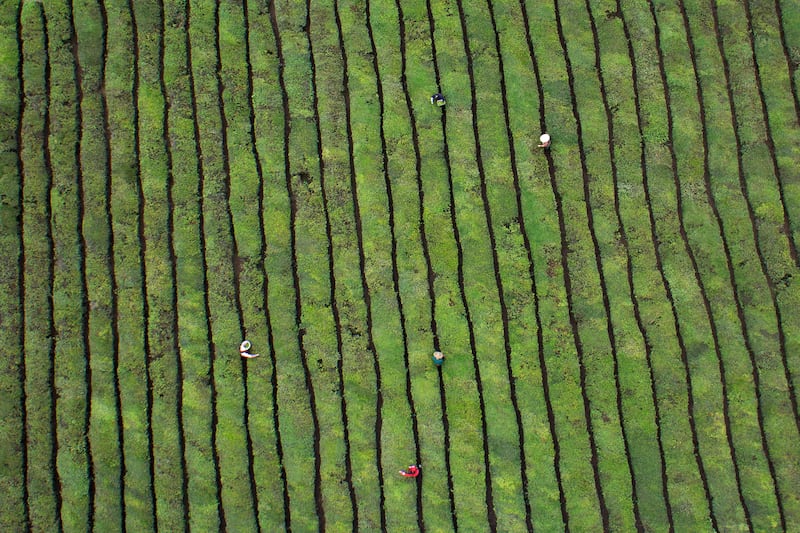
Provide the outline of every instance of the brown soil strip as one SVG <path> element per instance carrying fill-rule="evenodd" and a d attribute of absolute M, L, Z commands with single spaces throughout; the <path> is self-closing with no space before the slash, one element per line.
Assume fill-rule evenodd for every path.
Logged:
<path fill-rule="evenodd" d="M 217 352 L 216 346 L 213 340 L 210 318 L 211 314 L 209 298 L 208 267 L 206 252 L 204 193 L 204 159 L 201 145 L 197 103 L 192 56 L 191 34 L 191 0 L 186 0 L 185 46 L 186 52 L 186 62 L 185 66 L 189 81 L 190 98 L 192 110 L 193 130 L 193 140 L 197 156 L 196 163 L 196 170 L 198 177 L 198 187 L 196 192 L 199 204 L 197 213 L 199 224 L 199 230 L 198 234 L 200 242 L 199 250 L 201 258 L 204 312 L 207 345 L 209 346 L 209 381 L 211 392 L 211 410 L 212 414 L 211 427 L 212 456 L 215 476 L 215 497 L 220 530 L 227 530 L 227 522 L 221 496 L 222 486 L 219 454 L 217 446 L 217 430 L 218 422 L 216 381 L 214 369 Z"/>
<path fill-rule="evenodd" d="M 302 307 L 299 278 L 297 266 L 296 225 L 297 214 L 296 199 L 291 181 L 291 174 L 289 154 L 289 144 L 291 129 L 291 115 L 288 103 L 288 94 L 286 88 L 284 74 L 284 58 L 274 1 L 270 1 L 269 6 L 271 23 L 276 43 L 277 53 L 280 65 L 279 78 L 284 116 L 283 146 L 284 150 L 284 171 L 287 193 L 290 204 L 290 249 L 292 250 L 291 267 L 295 297 L 295 320 L 298 332 L 298 342 L 305 381 L 305 385 L 309 398 L 313 430 L 314 468 L 314 489 L 316 513 L 322 530 L 325 522 L 323 500 L 321 486 L 320 461 L 320 433 L 318 417 L 316 410 L 316 399 L 308 365 L 304 340 L 305 329 L 301 327 Z"/>

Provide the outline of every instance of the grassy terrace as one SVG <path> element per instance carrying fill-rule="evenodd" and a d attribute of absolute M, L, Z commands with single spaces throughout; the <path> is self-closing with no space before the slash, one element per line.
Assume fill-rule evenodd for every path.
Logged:
<path fill-rule="evenodd" d="M 25 370 L 20 356 L 14 357 L 10 355 L 4 358 L 0 380 L 3 393 L 17 401 L 3 402 L 3 417 L 10 422 L 9 431 L 4 432 L 2 437 L 3 465 L 11 471 L 23 472 L 27 454 L 25 443 L 27 433 L 25 411 Z M 16 61 L 10 59 L 21 50 L 15 42 L 20 27 L 16 26 L 16 12 L 5 10 L 2 15 L 3 41 L 3 65 L 2 86 L 5 94 L 13 95 L 18 103 L 4 102 L 2 110 L 4 120 L 11 120 L 15 116 L 19 118 L 21 110 L 19 97 L 25 86 L 15 67 Z M 12 314 L 4 324 L 2 339 L 4 344 L 20 346 L 24 343 L 24 310 L 21 306 L 24 280 L 19 263 L 16 268 L 5 269 L 2 278 L 3 295 L 2 306 Z M 4 131 L 2 138 L 3 154 L 2 159 L 4 168 L 13 169 L 17 172 L 16 178 L 11 179 L 12 173 L 4 174 L 2 185 L 5 205 L 19 207 L 22 199 L 22 169 L 19 148 L 13 153 L 6 153 L 14 145 L 18 146 L 21 124 L 17 122 L 16 129 Z M 20 475 L 6 477 L 2 485 L 2 494 L 7 499 L 11 512 L 3 516 L 2 527 L 10 528 L 29 520 L 25 503 L 27 496 L 27 478 Z M 14 215 L 13 211 L 4 209 L 2 216 L 3 235 L 0 239 L 3 255 L 13 254 L 20 249 L 22 237 L 20 230 L 23 221 Z"/>
<path fill-rule="evenodd" d="M 541 0 L 394 0 L 222 0 L 22 0 L 0 6 L 0 356 L 3 430 L 0 434 L 0 528 L 4 531 L 270 531 L 558 531 L 790 531 L 800 528 L 799 464 L 800 308 L 798 241 L 800 237 L 800 6 L 784 0 Z M 421 477 L 411 481 L 396 471 L 420 463 Z M 239 358 L 237 346 L 250 339 L 255 359 Z M 554 141 L 546 151 L 536 145 L 545 130 Z M 429 104 L 433 92 L 445 94 L 446 107 Z M 435 349 L 447 356 L 441 368 L 430 360 Z"/>

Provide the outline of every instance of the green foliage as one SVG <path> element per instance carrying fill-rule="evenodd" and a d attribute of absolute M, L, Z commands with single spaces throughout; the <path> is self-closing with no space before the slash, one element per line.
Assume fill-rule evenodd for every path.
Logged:
<path fill-rule="evenodd" d="M 84 1 L 24 2 L 17 9 L 0 9 L 0 145 L 0 327 L 0 389 L 5 395 L 0 452 L 1 529 L 169 530 L 192 529 L 297 530 L 415 530 L 418 516 L 428 530 L 487 530 L 490 493 L 499 531 L 543 530 L 652 529 L 796 529 L 800 516 L 796 407 L 800 348 L 797 280 L 798 192 L 796 94 L 800 12 L 793 2 L 739 3 L 608 0 L 521 2 L 311 2 Z M 416 460 L 424 466 L 416 483 L 395 473 Z M 241 359 L 235 349 L 247 337 L 259 358 Z M 543 127 L 554 139 L 547 152 L 537 146 Z M 440 372 L 429 360 L 434 349 L 447 355 Z M 429 96 L 442 91 L 446 107 L 430 106 Z"/>

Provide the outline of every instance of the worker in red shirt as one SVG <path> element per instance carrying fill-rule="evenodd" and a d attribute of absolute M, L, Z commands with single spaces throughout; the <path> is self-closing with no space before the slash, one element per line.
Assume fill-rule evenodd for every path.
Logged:
<path fill-rule="evenodd" d="M 415 478 L 419 476 L 420 471 L 418 465 L 410 465 L 407 470 L 400 470 L 399 473 L 404 477 L 408 477 Z"/>

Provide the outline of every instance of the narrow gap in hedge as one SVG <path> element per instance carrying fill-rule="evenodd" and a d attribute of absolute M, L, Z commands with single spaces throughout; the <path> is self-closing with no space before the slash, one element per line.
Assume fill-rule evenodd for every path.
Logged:
<path fill-rule="evenodd" d="M 539 367 L 542 373 L 542 385 L 547 411 L 549 431 L 552 439 L 554 451 L 553 466 L 559 490 L 559 498 L 561 514 L 564 527 L 569 530 L 569 518 L 561 473 L 561 458 L 560 445 L 558 441 L 555 420 L 555 415 L 550 395 L 547 365 L 544 350 L 543 328 L 540 309 L 534 262 L 527 230 L 522 226 L 522 231 L 529 263 L 529 276 L 531 280 L 531 289 L 534 295 Z M 530 30 L 530 24 L 524 0 L 520 0 L 520 7 L 525 30 L 527 48 L 536 81 L 536 86 L 538 94 L 540 130 L 547 132 L 544 105 L 544 92 Z M 546 156 L 551 177 L 553 172 L 552 155 L 548 152 Z M 517 194 L 518 209 L 520 209 L 520 195 L 519 190 Z M 562 214 L 559 212 L 559 221 Z M 517 180 L 515 186 L 519 185 Z"/>
<path fill-rule="evenodd" d="M 264 174 L 256 138 L 255 110 L 253 104 L 254 89 L 253 82 L 253 71 L 251 58 L 250 24 L 248 0 L 243 0 L 242 5 L 244 24 L 245 42 L 245 58 L 247 74 L 248 114 L 250 129 L 250 139 L 251 151 L 258 178 L 258 191 L 257 200 L 259 224 L 259 240 L 260 247 L 257 268 L 264 281 L 264 303 L 263 307 L 265 314 L 269 349 L 274 371 L 274 346 L 271 316 L 267 300 L 269 285 L 269 279 L 265 266 L 264 257 L 267 249 L 264 216 Z M 282 494 L 285 506 L 284 513 L 288 508 L 288 491 L 285 468 L 283 461 L 283 448 L 280 427 L 277 421 L 277 389 L 273 380 L 272 392 L 273 420 L 275 431 L 276 445 L 280 474 Z M 288 523 L 284 524 L 288 527 Z"/>
<path fill-rule="evenodd" d="M 616 161 L 613 139 L 614 135 L 612 114 L 607 102 L 604 98 L 604 104 L 606 112 L 609 131 L 609 144 L 611 151 L 611 159 L 614 188 L 614 207 L 620 234 L 620 239 L 625 250 L 628 267 L 626 270 L 628 287 L 630 291 L 634 315 L 639 333 L 644 341 L 645 347 L 645 355 L 648 369 L 651 398 L 654 408 L 658 447 L 659 451 L 662 495 L 664 499 L 670 532 L 675 530 L 672 507 L 669 496 L 667 469 L 664 450 L 660 411 L 655 384 L 655 379 L 652 361 L 652 345 L 647 336 L 639 305 L 639 298 L 636 293 L 633 277 L 632 258 L 626 230 L 622 220 L 619 202 L 619 192 Z M 631 64 L 633 76 L 632 85 L 635 91 L 636 70 L 631 42 L 631 35 L 620 4 L 617 0 L 615 12 L 621 21 L 628 48 L 629 60 Z M 602 71 L 598 70 L 602 81 Z M 636 106 L 638 110 L 638 101 Z"/>
<path fill-rule="evenodd" d="M 526 526 L 529 531 L 533 531 L 532 514 L 529 493 L 529 484 L 525 451 L 525 437 L 522 418 L 517 399 L 516 390 L 516 377 L 513 376 L 508 324 L 508 315 L 504 297 L 496 250 L 496 243 L 491 223 L 489 228 L 496 279 L 503 318 L 504 342 L 505 341 L 507 374 L 511 392 L 511 399 L 515 414 L 519 437 L 519 450 L 524 503 L 526 512 Z M 516 219 L 518 221 L 526 252 L 529 272 L 532 270 L 532 253 L 526 232 L 521 200 L 521 192 L 514 137 L 511 127 L 505 75 L 505 70 L 493 4 L 492 0 L 487 1 L 495 43 L 495 49 L 497 54 L 504 119 L 508 144 L 515 194 L 517 212 Z M 487 220 L 491 220 L 490 216 L 488 199 L 486 195 L 485 177 L 481 164 L 480 169 L 482 185 L 482 192 Z M 478 138 L 478 131 L 476 123 L 474 130 L 477 144 Z M 535 301 L 539 297 L 534 293 Z"/>
<path fill-rule="evenodd" d="M 759 237 L 759 233 L 744 173 L 743 160 L 743 148 L 738 127 L 738 115 L 734 99 L 730 73 L 729 61 L 725 55 L 716 2 L 711 1 L 711 10 L 714 32 L 716 36 L 717 46 L 722 62 L 724 74 L 726 91 L 731 117 L 731 122 L 736 144 L 738 175 L 742 196 L 747 207 L 747 212 L 751 225 L 756 250 L 762 273 L 769 290 L 773 310 L 776 316 L 780 349 L 784 372 L 787 378 L 787 382 L 791 384 L 788 368 L 784 335 L 780 308 L 777 302 L 774 283 L 767 270 L 766 263 Z M 762 443 L 765 448 L 769 469 L 776 496 L 781 529 L 786 529 L 786 520 L 781 495 L 774 464 L 770 456 L 768 442 L 762 430 Z M 791 395 L 795 424 L 800 432 L 800 424 L 794 395 Z M 758 405 L 760 410 L 760 395 Z"/>
<path fill-rule="evenodd" d="M 736 141 L 739 182 L 743 198 L 746 204 L 761 270 L 768 288 L 773 308 L 777 318 L 778 335 L 782 362 L 789 386 L 793 387 L 787 362 L 786 343 L 781 310 L 777 302 L 775 283 L 768 273 L 766 260 L 764 256 L 759 238 L 758 226 L 752 204 L 750 200 L 743 165 L 743 148 L 738 128 L 736 126 L 738 122 L 736 107 L 734 103 L 729 63 L 724 51 L 722 40 L 722 35 L 719 25 L 716 3 L 712 2 L 711 12 L 713 16 L 714 26 L 719 52 L 722 59 L 726 88 L 731 114 L 731 123 Z M 795 423 L 800 433 L 800 420 L 795 394 L 790 395 Z M 790 392 L 794 391 L 790 387 Z"/>
<path fill-rule="evenodd" d="M 421 152 L 415 114 L 408 86 L 407 73 L 406 32 L 404 15 L 400 0 L 395 0 L 397 12 L 400 38 L 401 72 L 401 83 L 408 111 L 412 137 L 412 144 L 415 156 L 415 178 L 417 186 L 419 202 L 418 225 L 422 250 L 425 261 L 427 277 L 427 289 L 430 305 L 431 321 L 430 326 L 434 350 L 440 350 L 440 344 L 437 327 L 436 312 L 436 298 L 434 288 L 434 276 L 425 225 L 424 192 L 421 177 Z M 444 434 L 444 450 L 448 484 L 448 493 L 453 530 L 458 530 L 457 516 L 455 506 L 453 481 L 450 458 L 450 432 L 446 398 L 442 380 L 441 369 L 438 370 L 438 378 L 442 419 Z"/>
<path fill-rule="evenodd" d="M 57 411 L 57 400 L 58 394 L 55 382 L 55 346 L 58 333 L 55 327 L 54 305 L 55 249 L 53 235 L 53 217 L 52 204 L 53 172 L 50 145 L 51 67 L 49 51 L 50 43 L 47 25 L 47 18 L 43 4 L 38 3 L 43 40 L 44 68 L 44 88 L 42 150 L 44 158 L 46 190 L 48 191 L 48 199 L 45 203 L 45 217 L 48 221 L 45 237 L 49 259 L 47 269 L 47 276 L 49 291 L 46 310 L 49 334 L 47 338 L 48 356 L 48 383 L 50 402 L 49 406 L 51 447 L 50 466 L 52 487 L 56 506 L 56 527 L 59 532 L 63 531 L 61 481 L 57 466 L 57 458 L 59 445 Z"/>
<path fill-rule="evenodd" d="M 702 126 L 701 131 L 704 154 L 703 160 L 704 168 L 704 177 L 706 196 L 715 218 L 725 255 L 728 275 L 732 285 L 732 294 L 736 307 L 740 328 L 751 365 L 751 378 L 754 385 L 757 407 L 757 417 L 761 441 L 760 445 L 769 467 L 776 499 L 780 507 L 774 468 L 767 443 L 764 428 L 764 421 L 759 374 L 757 370 L 756 356 L 751 343 L 748 328 L 735 277 L 730 249 L 719 210 L 712 192 L 711 183 L 711 174 L 709 162 L 709 146 L 707 132 L 707 122 L 704 105 L 703 88 L 697 64 L 694 42 L 686 10 L 682 2 L 680 6 L 683 23 L 687 38 L 695 81 L 697 89 L 696 93 Z M 745 514 L 748 524 L 752 530 L 752 523 L 749 512 L 745 506 Z M 727 392 L 724 397 L 727 405 Z M 714 333 L 716 341 L 716 330 Z"/>
<path fill-rule="evenodd" d="M 199 225 L 200 252 L 202 271 L 203 298 L 206 340 L 209 349 L 209 380 L 211 392 L 211 410 L 212 414 L 211 427 L 211 447 L 215 478 L 215 498 L 220 530 L 227 529 L 226 517 L 221 497 L 222 486 L 219 453 L 217 447 L 217 430 L 218 422 L 216 382 L 214 369 L 217 350 L 212 336 L 210 304 L 209 300 L 208 267 L 206 252 L 204 193 L 205 179 L 204 159 L 200 140 L 198 112 L 194 75 L 194 67 L 192 59 L 191 30 L 192 17 L 191 12 L 191 0 L 186 0 L 186 20 L 185 31 L 186 67 L 192 112 L 193 130 L 193 141 L 197 155 L 196 162 L 196 169 L 198 177 L 198 187 L 196 193 L 198 200 L 198 208 L 197 213 Z"/>
<path fill-rule="evenodd" d="M 628 52 L 632 67 L 634 81 L 633 86 L 634 97 L 637 119 L 638 134 L 641 140 L 640 149 L 640 165 L 645 201 L 648 210 L 650 237 L 655 255 L 655 261 L 671 310 L 673 324 L 680 351 L 680 357 L 684 372 L 684 378 L 687 388 L 687 416 L 690 426 L 694 457 L 702 483 L 708 509 L 708 516 L 713 528 L 718 529 L 717 522 L 712 509 L 712 502 L 708 480 L 700 455 L 696 424 L 694 420 L 694 399 L 692 382 L 689 370 L 686 347 L 678 317 L 677 309 L 670 284 L 666 276 L 659 246 L 660 240 L 656 232 L 656 225 L 655 218 L 652 208 L 652 197 L 650 192 L 649 177 L 646 161 L 646 143 L 644 133 L 644 120 L 641 110 L 641 101 L 638 88 L 639 80 L 638 69 L 632 45 L 632 41 L 628 39 Z M 624 13 L 618 3 L 620 16 L 626 26 Z"/>
<path fill-rule="evenodd" d="M 798 90 L 794 75 L 793 75 L 797 68 L 797 66 L 792 58 L 792 51 L 790 47 L 787 43 L 786 35 L 784 27 L 784 18 L 780 0 L 774 0 L 776 14 L 778 23 L 776 25 L 780 35 L 780 39 L 784 55 L 787 65 L 787 69 L 795 111 L 796 119 L 800 123 L 800 101 L 798 98 Z M 749 0 L 746 2 L 749 6 Z"/>
<path fill-rule="evenodd" d="M 17 262 L 17 293 L 20 317 L 20 325 L 18 333 L 18 344 L 20 351 L 18 363 L 18 378 L 20 385 L 19 407 L 21 416 L 21 428 L 19 445 L 21 456 L 21 484 L 23 508 L 22 526 L 28 532 L 31 527 L 31 514 L 28 483 L 28 423 L 26 382 L 27 376 L 25 349 L 26 336 L 25 334 L 26 306 L 25 276 L 26 248 L 24 243 L 25 225 L 24 192 L 26 175 L 24 162 L 22 156 L 22 126 L 27 107 L 26 86 L 23 74 L 24 70 L 24 62 L 22 26 L 22 11 L 24 3 L 20 1 L 17 6 L 16 17 L 17 65 L 17 87 L 19 103 L 17 111 L 14 139 L 17 172 L 19 176 L 17 196 L 19 237 L 19 252 Z"/>
<path fill-rule="evenodd" d="M 550 166 L 550 173 L 551 183 L 556 201 L 561 237 L 561 261 L 563 272 L 563 277 L 568 303 L 568 311 L 573 337 L 577 352 L 580 372 L 580 388 L 583 401 L 584 413 L 591 451 L 591 463 L 594 476 L 595 488 L 599 503 L 604 531 L 610 528 L 608 507 L 603 492 L 599 472 L 597 447 L 594 435 L 590 401 L 586 392 L 586 371 L 583 361 L 583 347 L 578 331 L 577 319 L 575 315 L 571 285 L 571 276 L 569 267 L 566 228 L 562 205 L 562 197 L 557 185 L 554 166 Z M 578 142 L 582 144 L 581 137 L 581 125 L 577 115 L 577 106 L 574 88 L 574 80 L 565 37 L 560 17 L 558 0 L 554 0 L 556 27 L 567 70 L 573 114 L 576 122 Z M 585 157 L 581 148 L 581 163 L 584 174 L 584 188 L 587 179 Z M 591 215 L 588 215 L 590 228 L 592 223 Z M 548 156 L 552 157 L 549 151 Z"/>
<path fill-rule="evenodd" d="M 466 295 L 465 282 L 463 268 L 463 249 L 456 220 L 456 206 L 454 197 L 449 145 L 447 139 L 447 110 L 443 107 L 441 116 L 442 136 L 444 148 L 443 152 L 447 170 L 451 223 L 454 237 L 457 248 L 458 266 L 457 270 L 459 288 L 469 332 L 469 340 L 481 414 L 481 423 L 484 463 L 485 495 L 489 527 L 493 532 L 497 527 L 497 518 L 494 504 L 492 478 L 489 455 L 488 433 L 483 385 L 477 358 L 477 352 L 474 326 Z M 474 80 L 472 74 L 472 62 L 466 30 L 466 24 L 462 6 L 459 0 L 458 5 L 464 46 L 466 53 L 466 59 L 470 75 L 473 107 L 472 112 L 475 121 L 475 109 Z M 430 30 L 433 64 L 436 77 L 436 84 L 438 90 L 441 85 L 435 42 L 435 20 L 432 13 L 430 0 L 426 0 L 426 4 Z M 480 159 L 480 146 L 476 144 L 478 161 Z"/>
<path fill-rule="evenodd" d="M 284 59 L 281 40 L 274 3 L 270 0 L 269 5 L 270 23 L 276 46 L 276 53 L 278 60 L 279 80 L 284 120 L 283 137 L 284 156 L 285 166 L 284 171 L 288 181 L 289 177 L 288 145 L 291 126 L 290 121 L 291 116 L 288 105 L 288 97 L 284 77 Z M 271 368 L 271 384 L 273 391 L 273 422 L 278 432 L 280 427 L 279 416 L 279 405 L 277 401 L 277 375 L 276 356 L 274 348 L 274 339 L 269 329 Z M 284 519 L 287 532 L 291 530 L 291 509 L 288 489 L 284 494 Z M 286 486 L 286 472 L 283 460 L 283 450 L 281 441 L 278 440 L 279 454 L 281 465 L 281 472 L 284 486 Z M 293 210 L 290 214 L 292 223 L 291 227 L 293 231 L 294 225 Z M 265 309 L 268 309 L 267 300 L 267 292 L 265 289 Z M 293 259 L 292 266 L 296 264 Z M 295 235 L 292 230 L 291 235 Z"/>
<path fill-rule="evenodd" d="M 229 156 L 228 129 L 228 121 L 223 98 L 222 66 L 220 40 L 220 11 L 219 2 L 214 3 L 214 24 L 215 76 L 217 91 L 216 97 L 220 121 L 220 133 L 222 153 L 224 208 L 229 237 L 231 244 L 231 267 L 233 279 L 233 296 L 239 330 L 240 338 L 246 338 L 241 298 L 238 244 L 235 234 L 231 206 L 231 176 Z M 255 479 L 253 445 L 250 424 L 248 378 L 248 369 L 245 358 L 240 358 L 240 368 L 242 377 L 243 399 L 243 422 L 247 454 L 248 478 L 251 504 L 256 518 L 256 530 L 261 533 L 260 510 L 257 487 Z"/>
<path fill-rule="evenodd" d="M 796 245 L 793 238 L 785 198 L 782 175 L 777 159 L 773 134 L 761 77 L 761 68 L 758 62 L 755 46 L 752 13 L 750 6 L 750 0 L 744 0 L 743 3 L 746 17 L 748 42 L 753 63 L 753 72 L 759 97 L 761 112 L 766 134 L 765 143 L 769 153 L 776 181 L 783 213 L 783 226 L 786 237 L 790 255 L 796 267 L 800 268 L 800 262 Z M 796 400 L 794 394 L 792 381 L 787 376 L 794 413 L 794 419 L 798 419 Z M 788 77 L 793 81 L 794 77 Z"/>
<path fill-rule="evenodd" d="M 179 341 L 179 327 L 177 281 L 177 259 L 175 248 L 174 210 L 175 208 L 173 192 L 175 184 L 173 171 L 174 167 L 169 120 L 171 109 L 171 101 L 167 94 L 165 79 L 165 37 L 166 21 L 164 0 L 158 0 L 159 31 L 158 40 L 159 89 L 163 100 L 162 119 L 162 141 L 167 161 L 166 189 L 167 193 L 167 230 L 166 234 L 169 257 L 171 286 L 170 293 L 172 340 L 172 350 L 175 355 L 176 373 L 176 413 L 178 429 L 177 435 L 181 469 L 181 495 L 184 532 L 188 533 L 190 526 L 190 512 L 188 468 L 186 458 L 185 429 L 183 417 L 183 366 L 181 349 Z"/>
<path fill-rule="evenodd" d="M 750 0 L 745 0 L 744 4 L 748 28 L 747 34 L 754 67 L 754 74 L 758 90 L 761 107 L 762 115 L 767 135 L 766 143 L 773 166 L 773 171 L 776 177 L 781 204 L 784 213 L 783 226 L 787 238 L 790 255 L 794 262 L 795 266 L 800 267 L 797 249 L 794 241 L 786 205 L 783 181 L 777 159 L 771 126 L 761 79 L 761 69 L 757 60 L 753 34 L 752 15 L 750 7 Z M 787 382 L 789 395 L 795 422 L 800 433 L 800 418 L 798 411 L 797 399 L 794 387 L 794 382 L 787 364 L 784 364 L 784 371 Z M 781 322 L 777 300 L 774 300 L 779 320 L 779 330 Z M 790 75 L 791 81 L 795 79 Z"/>
<path fill-rule="evenodd" d="M 284 115 L 283 145 L 284 151 L 284 171 L 286 186 L 290 207 L 290 231 L 291 267 L 294 293 L 295 321 L 297 328 L 298 342 L 306 389 L 308 391 L 313 430 L 314 466 L 314 484 L 315 508 L 321 530 L 325 520 L 321 486 L 320 463 L 321 459 L 319 450 L 320 442 L 320 433 L 318 417 L 316 410 L 316 400 L 308 365 L 304 339 L 306 330 L 301 325 L 302 309 L 302 302 L 300 296 L 299 274 L 297 266 L 296 225 L 297 211 L 296 200 L 291 181 L 291 173 L 289 155 L 289 147 L 291 127 L 291 117 L 284 75 L 285 66 L 274 0 L 270 0 L 269 5 L 271 22 L 276 41 L 277 51 L 280 66 L 279 71 L 279 79 Z"/>
<path fill-rule="evenodd" d="M 681 190 L 681 183 L 677 165 L 677 158 L 673 140 L 674 119 L 673 119 L 671 94 L 665 70 L 664 55 L 661 44 L 660 33 L 654 5 L 650 2 L 651 14 L 654 20 L 655 36 L 655 46 L 657 53 L 660 76 L 665 98 L 667 118 L 668 138 L 667 146 L 669 150 L 673 177 L 675 184 L 675 190 L 680 237 L 685 251 L 691 262 L 694 277 L 700 292 L 712 335 L 717 363 L 720 374 L 721 393 L 723 402 L 723 415 L 726 438 L 733 463 L 739 501 L 744 513 L 746 523 L 752 529 L 751 517 L 743 495 L 736 451 L 733 440 L 730 420 L 726 373 L 721 354 L 717 329 L 705 287 L 699 272 L 699 267 L 694 253 L 689 243 L 684 221 L 684 211 Z"/>
<path fill-rule="evenodd" d="M 408 346 L 408 335 L 404 310 L 399 285 L 399 274 L 397 258 L 397 239 L 394 218 L 394 202 L 391 181 L 388 171 L 388 154 L 384 120 L 385 104 L 382 83 L 378 66 L 377 49 L 372 27 L 370 14 L 371 8 L 370 0 L 366 0 L 365 12 L 366 16 L 366 23 L 371 47 L 372 65 L 376 81 L 380 116 L 380 131 L 382 166 L 384 181 L 387 193 L 388 212 L 391 241 L 392 275 L 393 288 L 398 308 L 402 338 L 407 400 L 411 413 L 412 433 L 415 449 L 415 464 L 419 464 L 421 459 L 417 414 L 412 393 Z M 418 486 L 416 493 L 417 515 L 417 523 L 420 531 L 425 531 L 424 512 L 422 497 L 422 487 Z"/>
<path fill-rule="evenodd" d="M 317 153 L 320 178 L 320 188 L 325 224 L 330 291 L 329 295 L 334 323 L 337 351 L 337 376 L 340 398 L 340 404 L 345 450 L 345 480 L 353 513 L 352 530 L 356 531 L 358 527 L 358 505 L 353 484 L 352 465 L 349 435 L 349 427 L 343 370 L 343 348 L 342 325 L 336 292 L 335 263 L 333 251 L 333 239 L 328 202 L 328 196 L 326 188 L 326 173 L 325 160 L 323 156 L 318 95 L 316 82 L 317 78 L 316 64 L 313 49 L 313 42 L 310 36 L 311 28 L 310 11 L 311 7 L 310 0 L 306 0 L 306 15 L 305 24 L 311 74 L 310 82 L 313 99 L 313 108 L 315 125 Z M 378 471 L 380 472 L 380 461 L 378 461 Z"/>
<path fill-rule="evenodd" d="M 125 503 L 125 479 L 127 471 L 124 449 L 124 442 L 123 419 L 121 405 L 121 392 L 119 364 L 120 337 L 118 319 L 119 312 L 118 299 L 118 284 L 116 276 L 115 241 L 113 229 L 113 215 L 111 208 L 112 157 L 110 143 L 112 137 L 106 87 L 106 72 L 109 61 L 108 48 L 108 17 L 104 2 L 98 0 L 98 6 L 101 16 L 102 35 L 101 39 L 103 48 L 100 75 L 101 85 L 100 89 L 104 136 L 105 162 L 104 176 L 105 180 L 104 209 L 106 216 L 106 226 L 108 230 L 108 242 L 106 250 L 106 266 L 110 282 L 111 341 L 113 349 L 114 403 L 118 451 L 120 466 L 118 483 L 120 508 L 120 530 L 124 530 L 126 526 L 127 511 Z"/>
<path fill-rule="evenodd" d="M 516 379 L 511 366 L 511 341 L 508 325 L 508 309 L 505 298 L 505 291 L 500 273 L 500 264 L 497 254 L 497 244 L 486 185 L 486 173 L 483 163 L 483 154 L 478 126 L 478 111 L 475 84 L 467 26 L 462 1 L 457 1 L 465 50 L 467 50 L 467 73 L 469 73 L 472 116 L 472 131 L 475 142 L 476 161 L 480 180 L 481 199 L 489 237 L 489 242 L 492 253 L 492 265 L 500 308 L 500 314 L 503 325 L 503 346 L 505 350 L 506 374 L 509 385 L 511 402 L 517 427 L 518 451 L 519 455 L 523 502 L 525 506 L 525 524 L 529 532 L 534 530 L 531 518 L 531 505 L 528 493 L 528 473 L 525 458 L 525 437 L 522 426 L 522 416 L 517 399 Z M 514 138 L 511 130 L 506 94 L 505 75 L 503 71 L 503 59 L 500 49 L 500 37 L 497 32 L 497 25 L 491 0 L 488 0 L 489 16 L 494 34 L 500 80 L 500 84 L 507 138 L 508 138 L 512 172 L 517 180 L 516 160 L 513 144 Z"/>
<path fill-rule="evenodd" d="M 76 92 L 75 123 L 76 139 L 74 154 L 76 164 L 77 208 L 77 222 L 76 233 L 79 237 L 78 269 L 80 273 L 80 305 L 81 315 L 80 334 L 84 349 L 85 413 L 83 425 L 83 445 L 86 452 L 87 462 L 86 476 L 88 484 L 87 527 L 90 531 L 94 529 L 95 499 L 95 479 L 91 440 L 89 434 L 92 409 L 92 371 L 91 367 L 92 353 L 90 345 L 89 324 L 89 304 L 86 266 L 87 242 L 83 228 L 85 213 L 85 197 L 82 156 L 83 130 L 83 108 L 84 96 L 82 84 L 82 68 L 80 62 L 79 45 L 75 29 L 75 12 L 70 1 L 67 5 L 69 17 L 69 28 L 73 61 L 73 76 Z"/>
<path fill-rule="evenodd" d="M 588 185 L 590 178 L 586 164 L 585 150 L 581 133 L 582 128 L 578 120 L 578 142 L 583 173 L 584 188 L 590 232 L 595 252 L 595 260 L 602 291 L 602 298 L 607 320 L 607 333 L 611 346 L 616 394 L 616 405 L 628 468 L 630 473 L 631 485 L 631 497 L 637 530 L 642 531 L 644 527 L 642 520 L 635 473 L 630 452 L 630 443 L 625 421 L 622 403 L 622 389 L 619 377 L 619 366 L 617 342 L 612 322 L 612 308 L 609 301 L 607 284 L 602 264 L 600 248 L 594 225 L 594 216 L 590 191 Z M 607 124 L 609 158 L 612 171 L 612 178 L 616 187 L 616 180 L 617 174 L 614 141 L 613 122 L 600 59 L 600 51 L 599 38 L 595 20 L 588 0 L 585 0 L 585 7 L 588 15 L 594 44 L 595 68 L 598 77 L 600 92 Z M 577 117 L 577 111 L 574 88 L 570 85 L 571 93 L 573 97 L 573 109 Z"/>
<path fill-rule="evenodd" d="M 386 519 L 384 481 L 382 462 L 382 448 L 381 441 L 383 420 L 382 419 L 383 399 L 381 373 L 378 354 L 374 342 L 371 296 L 366 277 L 361 210 L 360 210 L 353 148 L 354 144 L 351 120 L 351 106 L 349 86 L 348 59 L 343 39 L 342 26 L 339 11 L 338 0 L 333 0 L 339 47 L 341 51 L 343 67 L 342 75 L 343 93 L 345 108 L 345 120 L 348 143 L 348 153 L 351 191 L 359 257 L 359 266 L 363 296 L 365 300 L 368 350 L 372 352 L 377 391 L 376 400 L 376 418 L 375 439 L 376 455 L 379 489 L 381 530 L 386 530 Z"/>
<path fill-rule="evenodd" d="M 130 14 L 131 22 L 131 40 L 133 55 L 132 69 L 133 73 L 133 81 L 131 90 L 132 108 L 132 119 L 134 139 L 133 147 L 134 171 L 136 182 L 137 206 L 137 231 L 140 285 L 140 293 L 142 301 L 143 340 L 146 396 L 145 412 L 147 447 L 148 445 L 149 498 L 152 511 L 152 527 L 158 532 L 157 507 L 157 501 L 155 493 L 155 470 L 154 447 L 152 426 L 153 396 L 150 363 L 150 349 L 149 300 L 146 289 L 148 280 L 145 261 L 147 244 L 145 235 L 144 208 L 145 203 L 141 169 L 141 148 L 138 99 L 139 95 L 140 76 L 139 69 L 139 39 L 137 22 L 132 0 L 127 0 L 127 8 Z"/>

